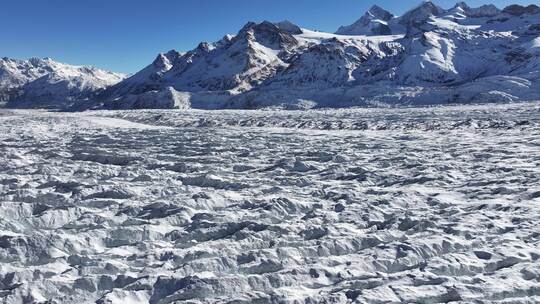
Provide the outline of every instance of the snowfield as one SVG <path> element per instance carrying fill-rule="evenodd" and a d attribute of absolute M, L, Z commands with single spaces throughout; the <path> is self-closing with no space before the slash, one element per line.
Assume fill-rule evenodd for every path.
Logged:
<path fill-rule="evenodd" d="M 300 111 L 167 111 L 161 110 L 64 113 L 23 110 L 0 110 L 0 297 L 4 303 L 342 303 L 534 303 L 540 302 L 540 103 L 421 108 Z"/>

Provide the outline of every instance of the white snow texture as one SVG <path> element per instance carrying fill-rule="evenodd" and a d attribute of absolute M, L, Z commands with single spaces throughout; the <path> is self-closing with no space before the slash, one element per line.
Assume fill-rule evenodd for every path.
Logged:
<path fill-rule="evenodd" d="M 427 0 L 399 17 L 375 5 L 357 21 L 331 34 L 304 29 L 288 21 L 248 23 L 237 33 L 214 43 L 203 43 L 185 54 L 174 50 L 161 54 L 149 66 L 128 77 L 90 67 L 65 65 L 49 59 L 0 59 L 0 303 L 15 304 L 261 303 L 266 304 L 402 303 L 507 304 L 540 303 L 540 52 L 540 6 L 511 5 L 501 10 L 491 4 L 473 8 L 462 2 L 446 10 Z"/>
<path fill-rule="evenodd" d="M 540 303 L 540 103 L 517 104 L 422 108 L 284 111 L 184 111 L 156 110 L 53 113 L 24 110 L 0 111 L 0 300 L 4 303 L 445 303 Z"/>

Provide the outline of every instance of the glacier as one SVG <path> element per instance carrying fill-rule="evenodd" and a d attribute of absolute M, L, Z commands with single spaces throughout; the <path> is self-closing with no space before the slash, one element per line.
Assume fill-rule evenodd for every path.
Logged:
<path fill-rule="evenodd" d="M 392 303 L 517 304 L 540 303 L 540 61 L 540 6 L 513 5 L 500 9 L 493 5 L 471 7 L 462 1 L 446 10 L 427 0 L 398 17 L 377 5 L 350 24 L 330 33 L 303 28 L 291 22 L 248 22 L 239 32 L 212 43 L 203 42 L 190 52 L 171 50 L 158 55 L 153 62 L 132 76 L 85 66 L 74 66 L 49 59 L 0 59 L 0 304 L 71 304 L 262 303 L 275 304 Z"/>
<path fill-rule="evenodd" d="M 176 111 L 166 110 L 91 111 L 68 113 L 33 110 L 0 110 L 0 301 L 4 303 L 430 303 L 538 303 L 540 299 L 540 153 L 540 103 L 522 103 L 388 109 L 383 108 L 291 111 L 265 110 Z"/>

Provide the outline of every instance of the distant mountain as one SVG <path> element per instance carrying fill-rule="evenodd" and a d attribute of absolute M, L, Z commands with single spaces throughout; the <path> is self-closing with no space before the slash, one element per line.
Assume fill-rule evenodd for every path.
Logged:
<path fill-rule="evenodd" d="M 193 93 L 206 92 L 221 92 L 225 95 L 232 95 L 242 93 L 260 86 L 263 82 L 276 76 L 278 72 L 288 67 L 287 63 L 298 51 L 301 43 L 293 36 L 302 32 L 300 28 L 289 22 L 275 24 L 268 22 L 257 23 L 248 23 L 234 36 L 226 36 L 221 40 L 213 44 L 202 43 L 195 49 L 186 53 L 180 53 L 174 50 L 158 55 L 154 62 L 139 72 L 107 90 L 101 97 L 107 99 L 119 99 L 123 102 L 117 107 L 144 107 L 149 91 L 162 90 L 170 91 L 169 87 L 175 90 Z M 122 104 L 127 100 L 134 104 Z M 163 104 L 170 104 L 167 100 Z M 134 97 L 141 94 L 140 98 Z"/>
<path fill-rule="evenodd" d="M 108 72 L 91 67 L 81 66 L 74 66 L 56 62 L 51 59 L 43 59 L 33 58 L 27 61 L 4 58 L 0 58 L 0 101 L 11 107 L 40 108 L 64 108 L 79 101 L 88 100 L 107 87 L 121 81 L 125 76 L 121 74 Z"/>
<path fill-rule="evenodd" d="M 389 22 L 395 19 L 394 15 L 380 7 L 376 5 L 367 11 L 365 15 L 363 16 L 356 22 L 351 25 L 347 26 L 340 27 L 337 32 L 337 34 L 348 35 L 388 35 L 392 33 L 392 31 L 389 25 Z"/>
<path fill-rule="evenodd" d="M 107 89 L 92 106 L 96 108 L 201 108 L 205 109 L 278 107 L 287 108 L 336 107 L 485 102 L 499 102 L 540 99 L 540 12 L 536 5 L 526 6 L 513 5 L 501 10 L 491 4 L 473 8 L 461 1 L 449 9 L 442 9 L 428 0 L 397 17 L 378 6 L 374 6 L 352 25 L 341 27 L 335 35 L 303 29 L 289 22 L 273 23 L 248 23 L 235 36 L 227 36 L 215 43 L 202 43 L 194 50 L 184 53 L 172 51 L 159 55 L 153 63 L 138 73 Z"/>
<path fill-rule="evenodd" d="M 339 28 L 336 34 L 347 35 L 379 35 L 404 34 L 412 28 L 420 26 L 429 20 L 434 17 L 447 17 L 452 16 L 461 20 L 466 19 L 485 18 L 494 17 L 502 13 L 495 5 L 486 5 L 476 8 L 471 8 L 464 2 L 458 2 L 452 9 L 444 10 L 430 1 L 426 1 L 405 13 L 403 16 L 395 16 L 383 9 L 377 6 L 373 6 L 363 17 L 351 25 Z"/>
<path fill-rule="evenodd" d="M 512 5 L 500 10 L 492 4 L 474 8 L 461 1 L 449 9 L 444 9 L 426 0 L 398 17 L 378 6 L 373 6 L 353 24 L 339 28 L 336 34 L 306 30 L 288 21 L 278 22 L 247 23 L 236 35 L 228 35 L 214 43 L 202 43 L 195 49 L 184 53 L 173 50 L 158 55 L 152 63 L 137 73 L 121 81 L 122 76 L 89 68 L 58 66 L 51 61 L 8 63 L 17 67 L 0 74 L 0 82 L 4 98 L 17 105 L 36 105 L 38 100 L 68 100 L 73 109 L 196 108 L 205 109 L 277 107 L 291 109 L 322 107 L 379 106 L 490 102 L 504 102 L 524 100 L 540 100 L 540 7 Z"/>

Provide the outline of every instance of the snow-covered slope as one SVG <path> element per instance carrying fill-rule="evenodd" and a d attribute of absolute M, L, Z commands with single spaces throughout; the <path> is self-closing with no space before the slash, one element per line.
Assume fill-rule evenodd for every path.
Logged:
<path fill-rule="evenodd" d="M 133 100 L 133 95 L 143 94 L 152 91 L 168 90 L 172 88 L 182 91 L 194 92 L 217 91 L 229 91 L 233 94 L 248 91 L 259 85 L 267 79 L 275 76 L 278 71 L 287 67 L 286 63 L 301 45 L 293 35 L 301 32 L 300 28 L 289 22 L 283 22 L 276 24 L 265 22 L 258 24 L 249 22 L 234 36 L 228 35 L 216 43 L 202 43 L 195 49 L 186 53 L 180 53 L 173 50 L 163 54 L 159 54 L 153 63 L 126 80 L 108 89 L 102 97 L 116 99 L 120 98 L 124 103 L 118 105 L 126 108 L 125 100 Z"/>
<path fill-rule="evenodd" d="M 124 75 L 105 71 L 85 66 L 74 66 L 56 62 L 51 59 L 43 59 L 33 58 L 27 61 L 4 58 L 0 58 L 0 100 L 12 107 L 64 107 L 79 101 L 94 97 L 96 93 L 113 84 L 117 83 L 123 79 Z"/>
<path fill-rule="evenodd" d="M 302 29 L 288 21 L 277 23 L 248 23 L 235 36 L 230 35 L 215 43 L 202 43 L 194 50 L 182 54 L 173 50 L 158 56 L 154 62 L 138 73 L 106 90 L 91 106 L 95 108 L 151 108 L 190 107 L 203 109 L 280 107 L 289 108 L 340 107 L 374 105 L 434 104 L 526 100 L 540 100 L 540 8 L 534 5 L 528 6 L 513 5 L 501 10 L 491 4 L 474 8 L 461 1 L 449 9 L 444 9 L 427 0 L 401 16 L 397 16 L 375 5 L 355 23 L 340 28 L 336 34 L 326 33 Z"/>
<path fill-rule="evenodd" d="M 173 50 L 158 55 L 150 65 L 127 79 L 121 75 L 86 67 L 76 67 L 58 63 L 49 59 L 21 61 L 4 58 L 0 62 L 0 101 L 14 107 L 70 107 L 74 109 L 191 108 L 205 109 L 278 107 L 291 108 L 371 106 L 513 101 L 518 100 L 540 100 L 540 7 L 512 5 L 500 10 L 492 4 L 474 8 L 461 1 L 449 9 L 444 9 L 426 0 L 399 17 L 375 5 L 352 25 L 342 27 L 334 34 L 303 29 L 288 21 L 278 22 L 247 23 L 236 35 L 228 35 L 214 43 L 202 43 L 195 49 L 184 53 Z"/>
<path fill-rule="evenodd" d="M 337 32 L 338 34 L 347 35 L 384 35 L 389 34 L 392 32 L 389 26 L 389 21 L 394 20 L 394 15 L 380 7 L 375 5 L 362 17 L 356 22 L 351 25 L 347 26 L 340 27 Z"/>

